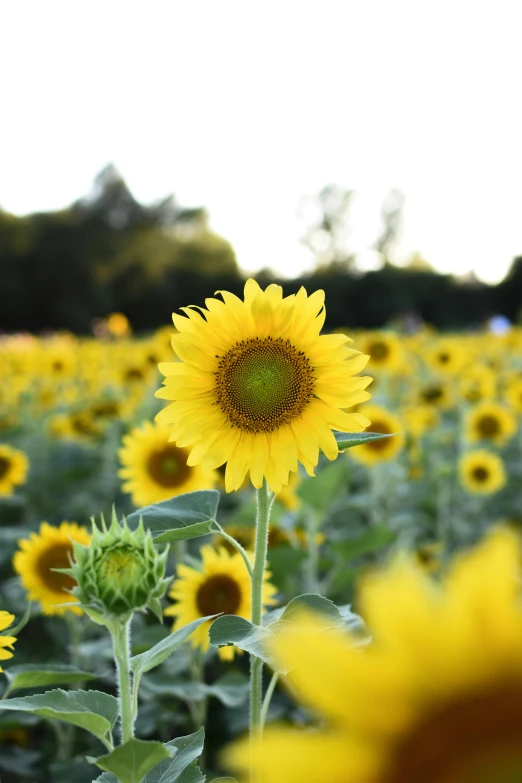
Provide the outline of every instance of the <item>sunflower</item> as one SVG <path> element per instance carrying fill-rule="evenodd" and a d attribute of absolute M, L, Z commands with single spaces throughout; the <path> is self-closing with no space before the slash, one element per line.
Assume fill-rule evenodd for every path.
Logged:
<path fill-rule="evenodd" d="M 138 506 L 144 506 L 166 500 L 177 495 L 198 490 L 212 488 L 216 482 L 216 471 L 206 470 L 201 466 L 191 466 L 187 465 L 188 451 L 168 442 L 170 430 L 167 426 L 146 422 L 139 427 L 134 429 L 123 438 L 123 446 L 118 453 L 123 467 L 119 472 L 119 476 L 124 479 L 123 490 L 131 494 L 133 502 Z"/>
<path fill-rule="evenodd" d="M 10 636 L 4 636 L 0 635 L 0 661 L 6 660 L 13 657 L 13 653 L 5 648 L 11 648 L 16 641 L 16 637 Z M 0 632 L 5 630 L 11 626 L 14 620 L 14 615 L 0 609 Z M 4 671 L 0 665 L 0 672 Z"/>
<path fill-rule="evenodd" d="M 429 347 L 425 354 L 425 358 L 428 364 L 434 371 L 442 373 L 446 375 L 452 375 L 458 373 L 469 360 L 468 354 L 460 339 L 452 338 L 444 338 L 438 340 L 433 346 Z"/>
<path fill-rule="evenodd" d="M 371 371 L 395 372 L 401 367 L 403 360 L 403 354 L 402 345 L 397 335 L 393 333 L 373 331 L 362 335 L 358 342 L 363 353 L 370 355 L 369 367 L 367 368 Z"/>
<path fill-rule="evenodd" d="M 461 483 L 470 493 L 487 495 L 492 494 L 502 489 L 506 482 L 506 475 L 502 459 L 496 454 L 483 450 L 473 450 L 462 456 L 459 463 L 459 474 Z"/>
<path fill-rule="evenodd" d="M 164 615 L 176 617 L 172 630 L 185 625 L 199 618 L 220 613 L 237 615 L 249 619 L 251 615 L 251 582 L 245 563 L 240 554 L 235 551 L 232 555 L 223 548 L 206 545 L 201 548 L 201 570 L 182 564 L 177 567 L 177 576 L 168 594 L 176 603 L 165 610 Z M 191 645 L 205 651 L 209 648 L 208 632 L 211 621 L 200 626 L 191 636 Z M 275 587 L 268 581 L 269 573 L 265 571 L 265 580 L 263 588 L 263 603 L 265 607 L 274 604 Z M 232 660 L 235 651 L 233 647 L 223 647 L 218 650 L 221 660 Z"/>
<path fill-rule="evenodd" d="M 28 458 L 23 451 L 13 448 L 6 444 L 0 444 L 0 496 L 11 496 L 15 487 L 24 484 L 27 479 L 29 464 Z"/>
<path fill-rule="evenodd" d="M 54 527 L 43 521 L 38 533 L 32 533 L 29 538 L 19 540 L 19 549 L 15 554 L 13 560 L 13 568 L 19 575 L 30 600 L 36 600 L 40 602 L 44 615 L 63 615 L 66 610 L 81 614 L 81 610 L 77 606 L 65 607 L 60 605 L 67 603 L 76 603 L 76 599 L 67 592 L 76 586 L 76 581 L 66 574 L 58 573 L 52 569 L 70 568 L 70 558 L 73 558 L 73 541 L 88 545 L 91 537 L 88 531 L 74 523 L 64 522 L 58 527 Z"/>
<path fill-rule="evenodd" d="M 452 391 L 447 381 L 438 379 L 431 379 L 420 386 L 416 394 L 416 403 L 422 405 L 429 405 L 437 408 L 446 410 L 452 407 L 454 401 Z"/>
<path fill-rule="evenodd" d="M 384 434 L 391 434 L 396 433 L 394 437 L 385 438 L 368 442 L 350 449 L 350 455 L 363 464 L 368 465 L 393 460 L 402 448 L 404 444 L 404 436 L 401 432 L 402 425 L 398 417 L 383 407 L 375 405 L 365 405 L 360 408 L 361 414 L 370 419 L 372 432 Z"/>
<path fill-rule="evenodd" d="M 346 783 L 351 780 L 363 783 L 518 783 L 522 778 L 522 605 L 520 598 L 520 552 L 516 535 L 504 529 L 496 532 L 473 551 L 457 559 L 440 586 L 408 559 L 400 558 L 381 573 L 363 581 L 359 604 L 374 641 L 363 653 L 352 644 L 349 636 L 338 631 L 324 632 L 314 618 L 287 625 L 272 642 L 272 651 L 291 671 L 288 679 L 301 700 L 327 720 L 318 731 L 299 731 L 281 727 L 266 730 L 262 747 L 254 747 L 253 763 L 264 783 Z M 229 748 L 224 761 L 230 767 L 247 772 L 250 754 L 247 741 Z"/>
<path fill-rule="evenodd" d="M 481 364 L 476 364 L 466 369 L 459 381 L 459 390 L 462 398 L 471 403 L 477 403 L 485 399 L 489 399 L 494 397 L 496 393 L 497 379 L 497 374 L 488 366 Z"/>
<path fill-rule="evenodd" d="M 495 402 L 489 401 L 484 401 L 469 411 L 466 417 L 466 435 L 469 442 L 486 441 L 501 446 L 514 435 L 517 428 L 517 422 L 515 416 L 503 406 Z"/>
<path fill-rule="evenodd" d="M 504 396 L 507 402 L 513 410 L 519 415 L 522 411 L 522 379 L 515 377 L 509 380 L 504 391 Z"/>
<path fill-rule="evenodd" d="M 156 419 L 171 426 L 171 441 L 190 449 L 188 464 L 214 469 L 227 462 L 225 479 L 227 492 L 239 489 L 248 471 L 254 487 L 261 488 L 264 478 L 276 494 L 289 482 L 289 472 L 298 472 L 298 460 L 312 476 L 321 448 L 330 460 L 339 454 L 332 430 L 361 432 L 369 423 L 362 415 L 341 411 L 370 398 L 365 389 L 371 379 L 354 376 L 366 365 L 368 357 L 345 346 L 351 339 L 341 334 L 319 335 L 325 318 L 324 291 L 316 291 L 310 297 L 302 287 L 297 294 L 283 297 L 280 285 L 270 285 L 263 291 L 253 279 L 245 283 L 244 302 L 229 292 L 221 292 L 224 301 L 208 298 L 202 315 L 196 308 L 183 308 L 186 317 L 173 315 L 174 324 L 179 333 L 173 336 L 172 345 L 181 362 L 160 364 L 159 369 L 166 376 L 165 387 L 156 392 L 157 396 L 173 402 L 158 414 Z"/>

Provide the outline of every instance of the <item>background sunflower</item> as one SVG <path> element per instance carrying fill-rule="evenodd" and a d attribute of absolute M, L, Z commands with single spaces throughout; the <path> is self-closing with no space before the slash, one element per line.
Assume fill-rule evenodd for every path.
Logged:
<path fill-rule="evenodd" d="M 26 483 L 29 466 L 29 461 L 25 453 L 18 449 L 13 448 L 6 444 L 0 444 L 0 495 L 8 496 L 12 494 L 15 487 Z"/>

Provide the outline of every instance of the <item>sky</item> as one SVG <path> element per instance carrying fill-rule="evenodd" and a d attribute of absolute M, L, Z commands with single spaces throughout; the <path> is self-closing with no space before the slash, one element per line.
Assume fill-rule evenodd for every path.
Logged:
<path fill-rule="evenodd" d="M 17 0 L 0 6 L 0 207 L 17 214 L 62 208 L 90 190 L 93 178 L 106 163 L 114 163 L 139 201 L 152 202 L 173 192 L 181 206 L 206 206 L 212 228 L 233 243 L 241 267 L 251 272 L 267 266 L 289 277 L 311 268 L 312 259 L 299 240 L 305 227 L 298 216 L 299 200 L 333 182 L 357 192 L 352 211 L 352 246 L 363 266 L 374 262 L 371 247 L 379 233 L 381 204 L 390 189 L 398 188 L 405 194 L 404 223 L 394 257 L 399 264 L 417 251 L 439 270 L 460 275 L 472 271 L 488 283 L 501 279 L 514 256 L 522 253 L 522 122 L 520 40 L 522 5 L 515 0 L 430 2 L 398 0 L 263 0 L 166 0 L 90 0 L 89 4 L 49 0 Z"/>

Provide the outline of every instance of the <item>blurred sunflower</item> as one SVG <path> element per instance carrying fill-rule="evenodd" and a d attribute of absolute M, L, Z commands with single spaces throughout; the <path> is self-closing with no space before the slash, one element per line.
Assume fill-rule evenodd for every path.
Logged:
<path fill-rule="evenodd" d="M 428 347 L 424 355 L 425 359 L 429 367 L 436 372 L 441 372 L 448 375 L 457 374 L 469 360 L 469 356 L 460 339 L 452 338 L 438 339 L 433 346 Z"/>
<path fill-rule="evenodd" d="M 429 405 L 444 410 L 451 408 L 454 402 L 454 400 L 450 385 L 444 380 L 436 380 L 432 379 L 422 384 L 418 389 L 416 394 L 417 402 L 423 405 Z"/>
<path fill-rule="evenodd" d="M 471 409 L 466 416 L 466 435 L 469 442 L 488 441 L 497 445 L 503 445 L 513 436 L 517 428 L 517 422 L 515 416 L 503 406 L 493 401 L 484 401 Z"/>
<path fill-rule="evenodd" d="M 437 410 L 431 405 L 423 404 L 425 405 L 415 405 L 405 408 L 401 414 L 406 424 L 406 429 L 409 435 L 414 438 L 420 438 L 427 432 L 434 429 L 439 424 L 439 415 Z"/>
<path fill-rule="evenodd" d="M 506 482 L 506 475 L 502 459 L 496 454 L 483 450 L 475 450 L 467 453 L 462 456 L 459 463 L 459 475 L 461 483 L 469 493 L 487 495 L 492 494 L 502 489 Z"/>
<path fill-rule="evenodd" d="M 13 654 L 8 648 L 12 649 L 13 644 L 17 641 L 16 637 L 0 635 L 0 661 L 7 660 L 13 657 Z M 9 628 L 12 624 L 14 620 L 14 615 L 0 609 L 0 632 L 1 632 Z M 0 672 L 4 671 L 0 665 Z"/>
<path fill-rule="evenodd" d="M 298 731 L 283 726 L 266 729 L 262 746 L 240 742 L 226 750 L 224 762 L 231 769 L 247 773 L 251 763 L 263 783 L 348 783 L 518 783 L 522 778 L 522 605 L 520 598 L 520 553 L 517 536 L 505 530 L 496 532 L 474 550 L 457 560 L 440 586 L 408 559 L 400 558 L 385 570 L 363 582 L 358 603 L 374 641 L 364 652 L 353 645 L 348 635 L 338 631 L 325 632 L 315 617 L 285 626 L 270 644 L 272 652 L 290 672 L 288 679 L 295 695 L 325 720 L 316 731 Z"/>
<path fill-rule="evenodd" d="M 173 348 L 181 361 L 159 365 L 166 378 L 156 396 L 173 402 L 158 414 L 157 420 L 170 425 L 172 442 L 191 449 L 188 464 L 214 469 L 227 462 L 225 478 L 226 491 L 238 490 L 249 471 L 253 486 L 261 488 L 264 478 L 276 494 L 288 483 L 290 472 L 297 472 L 299 461 L 312 476 L 321 450 L 332 460 L 338 455 L 338 447 L 332 430 L 360 432 L 370 423 L 362 415 L 341 411 L 370 398 L 365 390 L 370 378 L 353 377 L 366 365 L 367 357 L 345 346 L 351 339 L 341 334 L 319 335 L 325 319 L 324 291 L 316 291 L 310 297 L 302 287 L 297 294 L 284 297 L 281 286 L 271 285 L 264 291 L 251 279 L 245 283 L 244 302 L 229 292 L 221 292 L 224 301 L 208 298 L 202 315 L 196 308 L 182 308 L 186 316 L 172 315 L 179 333 L 172 338 Z"/>
<path fill-rule="evenodd" d="M 176 617 L 172 630 L 185 625 L 199 618 L 220 613 L 237 615 L 249 619 L 251 615 L 251 581 L 244 561 L 238 552 L 231 554 L 223 548 L 206 545 L 201 548 L 201 570 L 182 564 L 177 567 L 177 576 L 168 594 L 176 603 L 165 610 L 164 615 Z M 205 651 L 209 648 L 208 632 L 211 620 L 198 627 L 190 638 L 192 646 Z M 265 571 L 265 581 L 263 587 L 263 606 L 269 606 L 275 603 L 274 596 L 277 589 L 268 581 L 269 573 Z M 221 660 L 232 660 L 236 651 L 234 647 L 225 647 L 217 649 Z"/>
<path fill-rule="evenodd" d="M 168 442 L 170 431 L 167 426 L 146 422 L 139 427 L 134 429 L 123 438 L 123 446 L 118 453 L 123 467 L 119 472 L 119 476 L 124 479 L 123 490 L 132 495 L 133 503 L 138 506 L 144 506 L 162 501 L 183 493 L 214 487 L 217 477 L 215 471 L 206 470 L 201 466 L 191 466 L 187 465 L 188 451 Z"/>
<path fill-rule="evenodd" d="M 522 379 L 515 377 L 509 380 L 504 391 L 504 397 L 510 407 L 517 413 L 522 413 Z"/>
<path fill-rule="evenodd" d="M 372 332 L 360 335 L 358 342 L 362 352 L 370 357 L 368 368 L 369 371 L 374 371 L 397 372 L 401 366 L 403 359 L 403 351 L 400 339 L 397 334 L 390 332 L 382 332 L 372 331 Z"/>
<path fill-rule="evenodd" d="M 67 603 L 76 603 L 76 599 L 66 591 L 76 586 L 76 582 L 71 576 L 54 571 L 53 569 L 70 567 L 70 559 L 74 558 L 73 541 L 88 545 L 92 536 L 88 531 L 74 523 L 63 521 L 59 527 L 54 527 L 45 522 L 42 523 L 38 533 L 32 533 L 29 538 L 19 540 L 19 549 L 13 557 L 13 566 L 28 594 L 28 599 L 39 601 L 45 615 L 63 615 L 67 610 L 81 615 L 82 610 L 75 606 L 65 607 L 59 605 Z"/>
<path fill-rule="evenodd" d="M 0 444 L 0 496 L 8 496 L 12 495 L 15 487 L 22 485 L 26 482 L 29 466 L 29 462 L 25 453 L 6 444 Z"/>
<path fill-rule="evenodd" d="M 361 414 L 371 420 L 370 431 L 382 434 L 394 434 L 394 437 L 385 438 L 368 442 L 350 449 L 348 453 L 358 461 L 366 465 L 393 460 L 404 446 L 404 436 L 401 431 L 402 423 L 396 415 L 381 406 L 373 405 L 365 405 L 360 408 Z"/>
<path fill-rule="evenodd" d="M 477 403 L 485 399 L 490 399 L 494 397 L 496 393 L 497 375 L 490 367 L 482 364 L 476 364 L 467 368 L 458 381 L 460 396 L 468 402 L 473 403 Z"/>

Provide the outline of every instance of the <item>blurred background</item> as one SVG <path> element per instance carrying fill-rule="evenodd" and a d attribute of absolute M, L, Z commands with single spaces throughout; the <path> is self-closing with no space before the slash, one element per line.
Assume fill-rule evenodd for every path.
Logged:
<path fill-rule="evenodd" d="M 50 0 L 44 3 L 20 2 L 4 5 L 0 30 L 0 65 L 2 73 L 0 168 L 0 331 L 68 330 L 87 335 L 97 320 L 115 311 L 124 313 L 138 332 L 169 323 L 171 311 L 190 302 L 200 304 L 219 287 L 239 292 L 248 273 L 262 281 L 283 280 L 289 293 L 303 283 L 310 289 L 323 286 L 327 294 L 327 326 L 414 328 L 423 321 L 443 330 L 481 327 L 497 314 L 518 323 L 522 301 L 522 157 L 519 128 L 519 6 L 515 3 L 442 2 L 430 7 L 412 2 L 243 3 L 239 2 L 92 2 L 85 6 Z"/>

